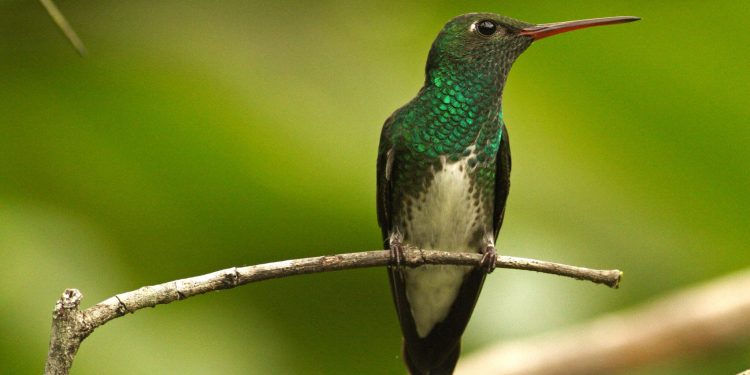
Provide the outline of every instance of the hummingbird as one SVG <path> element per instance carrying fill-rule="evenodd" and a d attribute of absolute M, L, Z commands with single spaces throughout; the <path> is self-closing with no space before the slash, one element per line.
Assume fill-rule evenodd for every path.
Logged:
<path fill-rule="evenodd" d="M 511 65 L 533 42 L 553 35 L 588 27 L 636 21 L 638 17 L 622 16 L 540 24 L 532 24 L 493 13 L 472 13 L 454 17 L 440 31 L 428 54 L 424 85 L 410 102 L 395 111 L 383 124 L 377 160 L 377 211 L 384 244 L 391 253 L 392 265 L 388 267 L 389 280 L 403 336 L 403 358 L 410 373 L 414 375 L 433 375 L 452 374 L 460 354 L 461 339 L 479 295 L 486 275 L 494 270 L 497 254 L 495 242 L 503 221 L 510 186 L 511 158 L 508 132 L 503 119 L 502 94 Z M 405 247 L 483 254 L 480 266 L 428 265 L 411 268 L 402 265 Z"/>

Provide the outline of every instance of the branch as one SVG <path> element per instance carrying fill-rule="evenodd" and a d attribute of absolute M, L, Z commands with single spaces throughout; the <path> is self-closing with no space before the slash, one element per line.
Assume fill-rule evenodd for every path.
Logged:
<path fill-rule="evenodd" d="M 687 353 L 704 353 L 711 348 L 750 338 L 750 269 L 708 283 L 677 292 L 628 311 L 606 315 L 593 321 L 536 337 L 495 344 L 466 356 L 459 364 L 455 374 L 492 374 L 496 375 L 549 374 L 563 375 L 582 374 L 603 374 L 618 373 L 645 364 Z M 749 370 L 739 375 L 750 375 Z"/>
<path fill-rule="evenodd" d="M 78 310 L 83 295 L 77 289 L 67 289 L 53 310 L 53 322 L 45 374 L 67 375 L 76 353 L 82 341 L 97 328 L 109 321 L 140 309 L 173 302 L 208 292 L 232 288 L 253 282 L 296 275 L 369 267 L 391 265 L 391 252 L 387 250 L 372 251 L 306 258 L 276 262 L 244 267 L 234 267 L 203 275 L 145 287 L 113 296 L 83 311 Z M 607 285 L 613 288 L 618 288 L 621 275 L 619 270 L 596 270 L 530 259 L 499 256 L 496 263 L 497 268 L 520 269 L 560 275 Z M 404 250 L 404 266 L 414 267 L 426 264 L 442 264 L 478 266 L 482 258 L 482 254 L 419 250 Z"/>
<path fill-rule="evenodd" d="M 81 312 L 77 309 L 82 299 L 82 295 L 77 289 L 67 289 L 62 296 L 57 302 L 53 311 L 53 317 L 48 355 L 45 367 L 45 374 L 67 374 L 82 340 L 92 331 L 83 326 L 82 327 Z"/>
<path fill-rule="evenodd" d="M 80 56 L 84 56 L 87 54 L 87 50 L 83 43 L 74 30 L 52 0 L 39 0 L 58 27 L 80 55 Z"/>

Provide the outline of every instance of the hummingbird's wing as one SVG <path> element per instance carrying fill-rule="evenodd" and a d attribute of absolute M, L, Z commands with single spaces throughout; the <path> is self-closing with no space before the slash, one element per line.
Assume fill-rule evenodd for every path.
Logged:
<path fill-rule="evenodd" d="M 392 222 L 392 207 L 391 203 L 393 198 L 394 163 L 396 162 L 396 148 L 391 137 L 399 109 L 385 121 L 382 128 L 377 161 L 377 208 L 378 222 L 381 229 L 383 241 L 385 249 L 391 249 L 390 236 L 393 229 Z M 405 339 L 405 343 L 419 341 L 415 325 L 406 296 L 404 274 L 401 268 L 389 266 L 388 271 L 392 295 Z"/>
<path fill-rule="evenodd" d="M 390 249 L 390 236 L 393 229 L 392 222 L 393 177 L 396 149 L 391 137 L 393 129 L 399 110 L 396 110 L 385 122 L 382 129 L 377 162 L 377 198 L 376 196 L 378 221 L 382 234 L 384 249 Z M 411 325 L 411 331 L 416 332 L 405 293 L 404 274 L 400 268 L 388 266 L 388 271 L 392 294 L 399 318 L 403 327 Z"/>
<path fill-rule="evenodd" d="M 397 113 L 393 113 L 385 122 L 382 128 L 377 161 L 377 175 L 376 179 L 377 189 L 376 198 L 378 223 L 381 229 L 383 239 L 388 247 L 387 241 L 390 233 L 388 232 L 392 229 L 391 222 L 391 213 L 390 200 L 392 185 L 391 173 L 393 170 L 393 165 L 395 158 L 395 151 L 391 139 L 391 130 Z"/>
<path fill-rule="evenodd" d="M 511 159 L 508 131 L 503 123 L 502 130 L 502 136 L 498 151 L 496 158 L 495 195 L 494 214 L 493 218 L 494 234 L 496 239 L 503 221 L 507 197 L 508 197 L 510 185 Z"/>

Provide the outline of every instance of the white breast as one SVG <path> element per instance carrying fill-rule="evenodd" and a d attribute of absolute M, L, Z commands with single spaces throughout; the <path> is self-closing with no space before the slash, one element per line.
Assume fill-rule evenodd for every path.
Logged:
<path fill-rule="evenodd" d="M 406 243 L 425 249 L 432 249 L 450 251 L 476 251 L 476 248 L 470 248 L 472 237 L 481 224 L 484 213 L 482 206 L 474 206 L 467 169 L 467 158 L 453 163 L 443 161 L 442 168 L 435 176 L 427 191 L 414 199 L 407 212 L 401 212 L 410 218 L 404 229 Z M 406 296 L 411 307 L 411 312 L 415 320 L 417 332 L 420 337 L 426 337 L 437 323 L 445 319 L 458 293 L 464 277 L 471 268 L 467 266 L 429 265 L 405 270 Z"/>

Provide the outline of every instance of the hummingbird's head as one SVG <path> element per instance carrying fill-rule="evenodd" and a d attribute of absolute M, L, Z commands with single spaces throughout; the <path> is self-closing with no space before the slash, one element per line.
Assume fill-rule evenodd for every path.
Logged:
<path fill-rule="evenodd" d="M 505 78 L 513 62 L 536 40 L 565 32 L 588 27 L 635 21 L 638 17 L 612 17 L 553 23 L 536 25 L 493 13 L 471 13 L 455 17 L 444 26 L 434 42 L 428 56 L 427 71 L 445 65 L 472 69 L 480 71 L 501 73 L 499 77 Z"/>
<path fill-rule="evenodd" d="M 518 56 L 531 45 L 533 38 L 521 35 L 521 31 L 534 25 L 500 15 L 489 13 L 470 13 L 453 18 L 443 28 L 432 45 L 428 59 L 428 69 L 447 63 L 453 65 L 470 66 L 482 69 L 496 70 L 508 69 Z"/>

